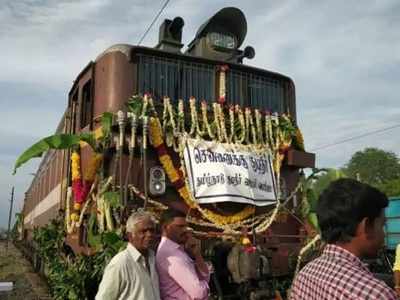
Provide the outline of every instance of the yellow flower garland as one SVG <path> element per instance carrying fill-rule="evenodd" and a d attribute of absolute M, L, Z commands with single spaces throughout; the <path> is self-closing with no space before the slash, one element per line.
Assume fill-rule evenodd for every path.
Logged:
<path fill-rule="evenodd" d="M 74 151 L 71 156 L 71 167 L 72 179 L 73 181 L 81 178 L 80 169 L 80 155 L 76 152 Z"/>
<path fill-rule="evenodd" d="M 194 200 L 193 202 L 192 196 L 188 188 L 188 184 L 185 180 L 185 185 L 177 191 L 185 202 L 190 208 L 199 210 L 205 218 L 212 222 L 221 226 L 234 223 L 239 222 L 253 215 L 255 211 L 255 207 L 250 205 L 246 206 L 243 210 L 235 214 L 228 216 L 224 216 L 216 213 L 210 210 L 201 208 Z M 169 179 L 173 183 L 180 179 L 180 176 L 176 170 L 170 157 L 167 153 L 158 158 L 159 159 L 165 170 Z M 151 140 L 154 147 L 159 147 L 163 142 L 161 131 L 161 125 L 158 119 L 154 117 L 150 119 L 150 130 Z"/>
<path fill-rule="evenodd" d="M 198 207 L 198 209 L 206 219 L 207 219 L 215 224 L 220 225 L 224 225 L 233 224 L 241 221 L 251 216 L 255 213 L 255 207 L 248 205 L 243 209 L 243 210 L 239 212 L 229 216 L 226 216 L 220 215 L 210 210 Z"/>
<path fill-rule="evenodd" d="M 159 158 L 159 159 L 163 166 L 165 170 L 169 170 L 168 174 L 169 178 L 172 183 L 175 182 L 180 179 L 180 177 L 174 166 L 172 161 L 169 156 L 167 154 L 160 157 Z"/>

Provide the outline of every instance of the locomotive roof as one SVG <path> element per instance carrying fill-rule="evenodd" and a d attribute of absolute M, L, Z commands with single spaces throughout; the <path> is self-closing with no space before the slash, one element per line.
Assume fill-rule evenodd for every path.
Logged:
<path fill-rule="evenodd" d="M 149 47 L 138 46 L 127 44 L 115 44 L 107 49 L 98 56 L 95 61 L 99 60 L 104 56 L 110 53 L 116 52 L 120 52 L 126 56 L 130 61 L 135 54 L 144 54 L 167 57 L 165 58 L 179 59 L 187 61 L 218 65 L 224 64 L 239 70 L 255 73 L 259 75 L 267 75 L 281 79 L 285 79 L 293 82 L 293 80 L 289 77 L 280 73 L 267 70 L 248 65 L 236 63 L 217 60 L 209 59 L 205 58 L 182 53 L 174 53 L 153 48 Z"/>

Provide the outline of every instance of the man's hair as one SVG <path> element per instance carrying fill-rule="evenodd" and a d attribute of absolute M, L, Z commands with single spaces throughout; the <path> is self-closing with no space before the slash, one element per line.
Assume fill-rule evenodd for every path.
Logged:
<path fill-rule="evenodd" d="M 352 179 L 340 179 L 331 183 L 322 193 L 318 201 L 316 212 L 317 212 L 318 221 L 321 232 L 322 239 L 329 243 L 342 242 L 350 242 L 355 235 L 358 224 L 365 218 L 367 218 L 367 226 L 372 225 L 375 219 L 380 216 L 382 209 L 388 206 L 388 197 L 377 189 L 371 186 Z"/>
<path fill-rule="evenodd" d="M 166 225 L 170 224 L 173 220 L 175 218 L 179 217 L 186 218 L 186 216 L 183 212 L 169 208 L 162 213 L 160 220 L 160 225 L 162 229 L 164 225 Z"/>
<path fill-rule="evenodd" d="M 152 215 L 150 213 L 143 211 L 139 211 L 132 213 L 129 217 L 126 224 L 126 232 L 129 233 L 133 234 L 137 224 L 142 221 L 145 220 L 150 219 L 154 224 L 154 219 Z"/>

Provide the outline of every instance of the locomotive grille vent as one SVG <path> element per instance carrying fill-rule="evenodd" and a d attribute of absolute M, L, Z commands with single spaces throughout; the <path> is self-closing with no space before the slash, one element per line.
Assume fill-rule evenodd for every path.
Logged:
<path fill-rule="evenodd" d="M 187 100 L 192 96 L 199 100 L 213 101 L 217 99 L 216 92 L 217 73 L 215 65 L 154 56 L 141 54 L 137 54 L 138 70 L 138 92 L 142 94 L 148 92 L 152 94 L 154 98 L 160 100 L 163 96 L 168 95 L 173 102 L 179 99 L 183 99 Z M 243 107 L 250 106 L 252 107 L 281 113 L 287 111 L 289 99 L 294 96 L 289 80 L 280 80 L 271 76 L 262 76 L 233 69 L 227 71 L 226 80 L 226 99 L 229 104 L 238 104 Z"/>

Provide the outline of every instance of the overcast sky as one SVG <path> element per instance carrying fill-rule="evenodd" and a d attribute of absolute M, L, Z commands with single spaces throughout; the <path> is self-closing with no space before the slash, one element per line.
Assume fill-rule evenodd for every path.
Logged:
<path fill-rule="evenodd" d="M 291 76 L 296 85 L 298 121 L 305 137 L 306 149 L 311 150 L 332 143 L 380 129 L 400 124 L 399 85 L 400 77 L 400 0 L 361 1 L 275 1 L 271 0 L 249 1 L 231 1 L 171 0 L 169 4 L 142 44 L 146 46 L 153 46 L 157 43 L 158 27 L 163 19 L 182 15 L 185 21 L 183 40 L 185 44 L 190 42 L 199 26 L 218 10 L 226 6 L 236 6 L 246 14 L 248 25 L 248 33 L 243 46 L 250 45 L 256 49 L 256 58 L 245 63 Z M 108 47 L 117 43 L 136 44 L 164 1 L 133 0 L 127 1 L 96 0 L 76 1 L 20 0 L 3 0 L 0 4 L 0 43 L 1 47 L 0 64 L 0 99 L 1 103 L 0 118 L 2 124 L 0 131 L 0 227 L 6 226 L 11 188 L 14 184 L 16 191 L 16 209 L 21 210 L 23 195 L 30 183 L 39 161 L 35 160 L 22 167 L 15 177 L 11 175 L 12 167 L 18 155 L 37 140 L 53 133 L 66 106 L 67 94 L 76 76 L 87 63 Z M 339 167 L 344 165 L 354 152 L 369 147 L 377 147 L 400 154 L 399 143 L 400 127 L 391 130 L 316 151 L 318 167 Z"/>

